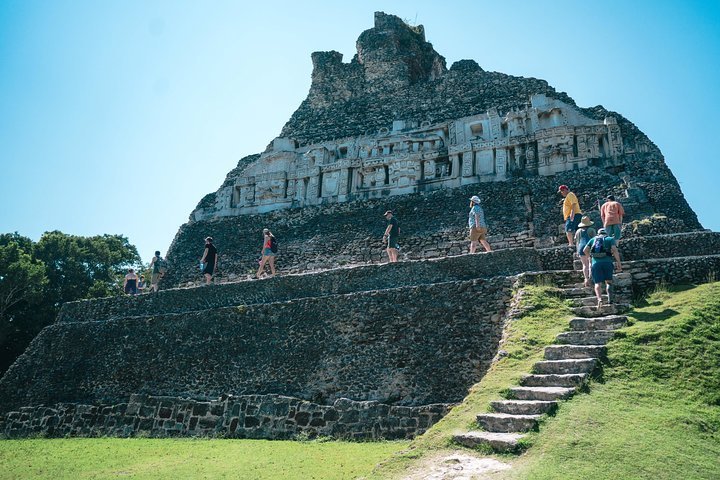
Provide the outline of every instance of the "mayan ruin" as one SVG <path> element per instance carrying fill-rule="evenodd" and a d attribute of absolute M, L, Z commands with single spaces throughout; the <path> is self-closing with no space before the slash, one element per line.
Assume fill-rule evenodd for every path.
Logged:
<path fill-rule="evenodd" d="M 510 398 L 493 402 L 491 412 L 478 412 L 477 430 L 456 435 L 458 445 L 489 445 L 496 451 L 514 451 L 525 432 L 536 429 L 538 418 L 575 394 L 597 369 L 615 330 L 626 326 L 631 301 L 659 285 L 702 282 L 720 270 L 720 234 L 703 229 L 657 145 L 622 114 L 597 106 L 581 106 L 543 80 L 488 71 L 470 58 L 449 65 L 427 40 L 423 25 L 413 26 L 393 15 L 376 11 L 373 26 L 358 36 L 355 55 L 348 60 L 336 51 L 313 52 L 309 94 L 264 151 L 243 157 L 221 185 L 206 185 L 208 193 L 180 227 L 167 253 L 168 268 L 157 293 L 65 303 L 55 323 L 45 328 L 0 380 L 0 431 L 8 437 L 49 436 L 221 436 L 233 438 L 293 439 L 300 435 L 358 440 L 413 439 L 441 420 L 503 356 L 503 330 L 518 316 L 516 293 L 532 283 L 552 284 L 572 309 L 574 319 L 520 385 L 508 385 Z M 623 271 L 616 274 L 612 301 L 596 306 L 595 292 L 582 283 L 581 267 L 563 228 L 561 186 L 570 185 L 588 218 L 601 225 L 599 208 L 610 194 L 625 207 L 620 246 Z M 468 254 L 467 202 L 476 196 L 487 220 L 488 253 Z M 280 241 L 277 276 L 254 279 L 262 228 L 269 228 Z M 198 247 L 209 236 L 220 252 L 221 272 L 208 287 L 198 273 Z M 393 211 L 401 224 L 398 264 L 387 264 L 384 212 Z"/>

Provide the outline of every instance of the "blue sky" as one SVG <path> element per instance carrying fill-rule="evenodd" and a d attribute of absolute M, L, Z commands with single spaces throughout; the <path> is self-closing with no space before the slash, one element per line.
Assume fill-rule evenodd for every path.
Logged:
<path fill-rule="evenodd" d="M 381 10 L 424 25 L 427 38 L 450 64 L 471 57 L 487 70 L 541 78 L 573 97 L 581 107 L 602 105 L 629 118 L 659 146 L 704 227 L 720 231 L 718 201 L 720 150 L 711 139 L 719 137 L 720 75 L 720 1 L 624 1 L 588 2 L 473 1 L 253 2 L 253 6 L 237 1 L 71 1 L 1 0 L 0 5 L 0 163 L 4 184 L 0 192 L 0 232 L 16 231 L 37 240 L 44 231 L 57 229 L 76 235 L 126 234 L 147 262 L 155 249 L 166 251 L 177 230 L 204 194 L 215 191 L 242 156 L 263 151 L 307 94 L 311 70 L 310 53 L 319 50 L 338 50 L 350 61 L 358 35 L 373 24 L 373 11 Z"/>

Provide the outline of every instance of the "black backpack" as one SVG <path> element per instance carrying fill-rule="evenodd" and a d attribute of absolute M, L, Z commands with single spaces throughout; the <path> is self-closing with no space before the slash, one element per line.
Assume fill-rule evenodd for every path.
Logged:
<path fill-rule="evenodd" d="M 270 248 L 273 253 L 277 253 L 278 251 L 278 243 L 277 239 L 273 236 L 271 236 L 270 243 Z"/>

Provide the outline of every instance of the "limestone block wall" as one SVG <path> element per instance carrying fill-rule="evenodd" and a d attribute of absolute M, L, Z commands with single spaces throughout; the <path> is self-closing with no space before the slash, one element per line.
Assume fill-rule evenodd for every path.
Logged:
<path fill-rule="evenodd" d="M 446 414 L 450 406 L 445 404 L 424 405 L 419 407 L 395 406 L 369 401 L 359 402 L 340 398 L 331 405 L 321 405 L 295 398 L 276 395 L 258 395 L 226 396 L 206 402 L 183 398 L 131 395 L 127 402 L 113 405 L 108 404 L 90 405 L 71 403 L 61 403 L 51 406 L 24 407 L 19 410 L 0 417 L 0 434 L 8 438 L 21 438 L 40 435 L 50 437 L 83 436 L 87 437 L 110 436 L 126 437 L 140 435 L 155 437 L 196 436 L 266 439 L 292 439 L 299 435 L 318 436 L 357 440 L 404 439 L 421 434 Z"/>
<path fill-rule="evenodd" d="M 419 261 L 400 262 L 396 264 L 366 265 L 316 272 L 309 276 L 305 274 L 285 275 L 259 281 L 244 281 L 194 288 L 180 288 L 161 290 L 157 293 L 133 297 L 121 296 L 64 303 L 56 322 L 98 321 L 116 318 L 190 312 L 204 309 L 285 301 L 295 298 L 315 297 L 464 280 L 515 275 L 522 272 L 573 267 L 568 248 L 538 250 L 530 248 L 516 248 L 496 251 L 485 255 L 466 255 Z"/>
<path fill-rule="evenodd" d="M 401 224 L 400 257 L 406 259 L 429 258 L 456 255 L 467 251 L 467 217 L 469 197 L 476 194 L 482 199 L 489 227 L 489 242 L 497 249 L 526 246 L 547 247 L 564 240 L 561 231 L 561 198 L 557 193 L 558 184 L 569 184 L 579 197 L 581 207 L 598 223 L 600 217 L 594 202 L 612 192 L 622 200 L 627 190 L 633 195 L 626 200 L 627 221 L 643 219 L 655 213 L 661 213 L 674 221 L 674 231 L 688 231 L 701 229 L 698 219 L 684 200 L 677 184 L 659 155 L 644 154 L 627 163 L 623 172 L 615 174 L 604 169 L 589 169 L 547 177 L 523 178 L 505 182 L 493 182 L 447 190 L 397 196 L 383 200 L 356 201 L 272 212 L 261 215 L 244 215 L 188 223 L 181 227 L 168 252 L 171 269 L 164 282 L 164 288 L 201 280 L 197 264 L 203 249 L 203 238 L 212 235 L 221 255 L 219 268 L 222 281 L 250 276 L 257 268 L 264 227 L 270 228 L 280 241 L 280 252 L 277 262 L 282 271 L 288 272 L 337 267 L 348 264 L 380 262 L 385 256 L 381 238 L 386 224 L 381 214 L 389 208 L 394 209 Z M 636 183 L 627 184 L 625 178 L 629 172 Z"/>
<path fill-rule="evenodd" d="M 510 295 L 511 280 L 504 279 L 453 282 L 258 305 L 209 309 L 204 311 L 119 319 L 96 322 L 57 323 L 44 329 L 0 381 L 0 412 L 15 410 L 23 406 L 50 405 L 60 402 L 95 404 L 119 404 L 133 393 L 209 399 L 223 395 L 280 394 L 328 405 L 341 397 L 410 406 L 458 401 L 465 396 L 467 388 L 482 377 L 496 351 L 502 328 L 502 314 Z"/>
<path fill-rule="evenodd" d="M 720 280 L 720 254 L 698 256 L 661 259 L 651 259 L 628 262 L 624 264 L 624 270 L 632 275 L 633 291 L 638 296 L 643 295 L 662 284 L 670 285 L 700 284 Z"/>

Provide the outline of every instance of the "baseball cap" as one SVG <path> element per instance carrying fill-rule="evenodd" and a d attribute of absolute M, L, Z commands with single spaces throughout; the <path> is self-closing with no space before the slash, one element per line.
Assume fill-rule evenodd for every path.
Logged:
<path fill-rule="evenodd" d="M 566 185 L 561 185 L 558 187 L 558 191 L 569 190 L 568 186 Z"/>

